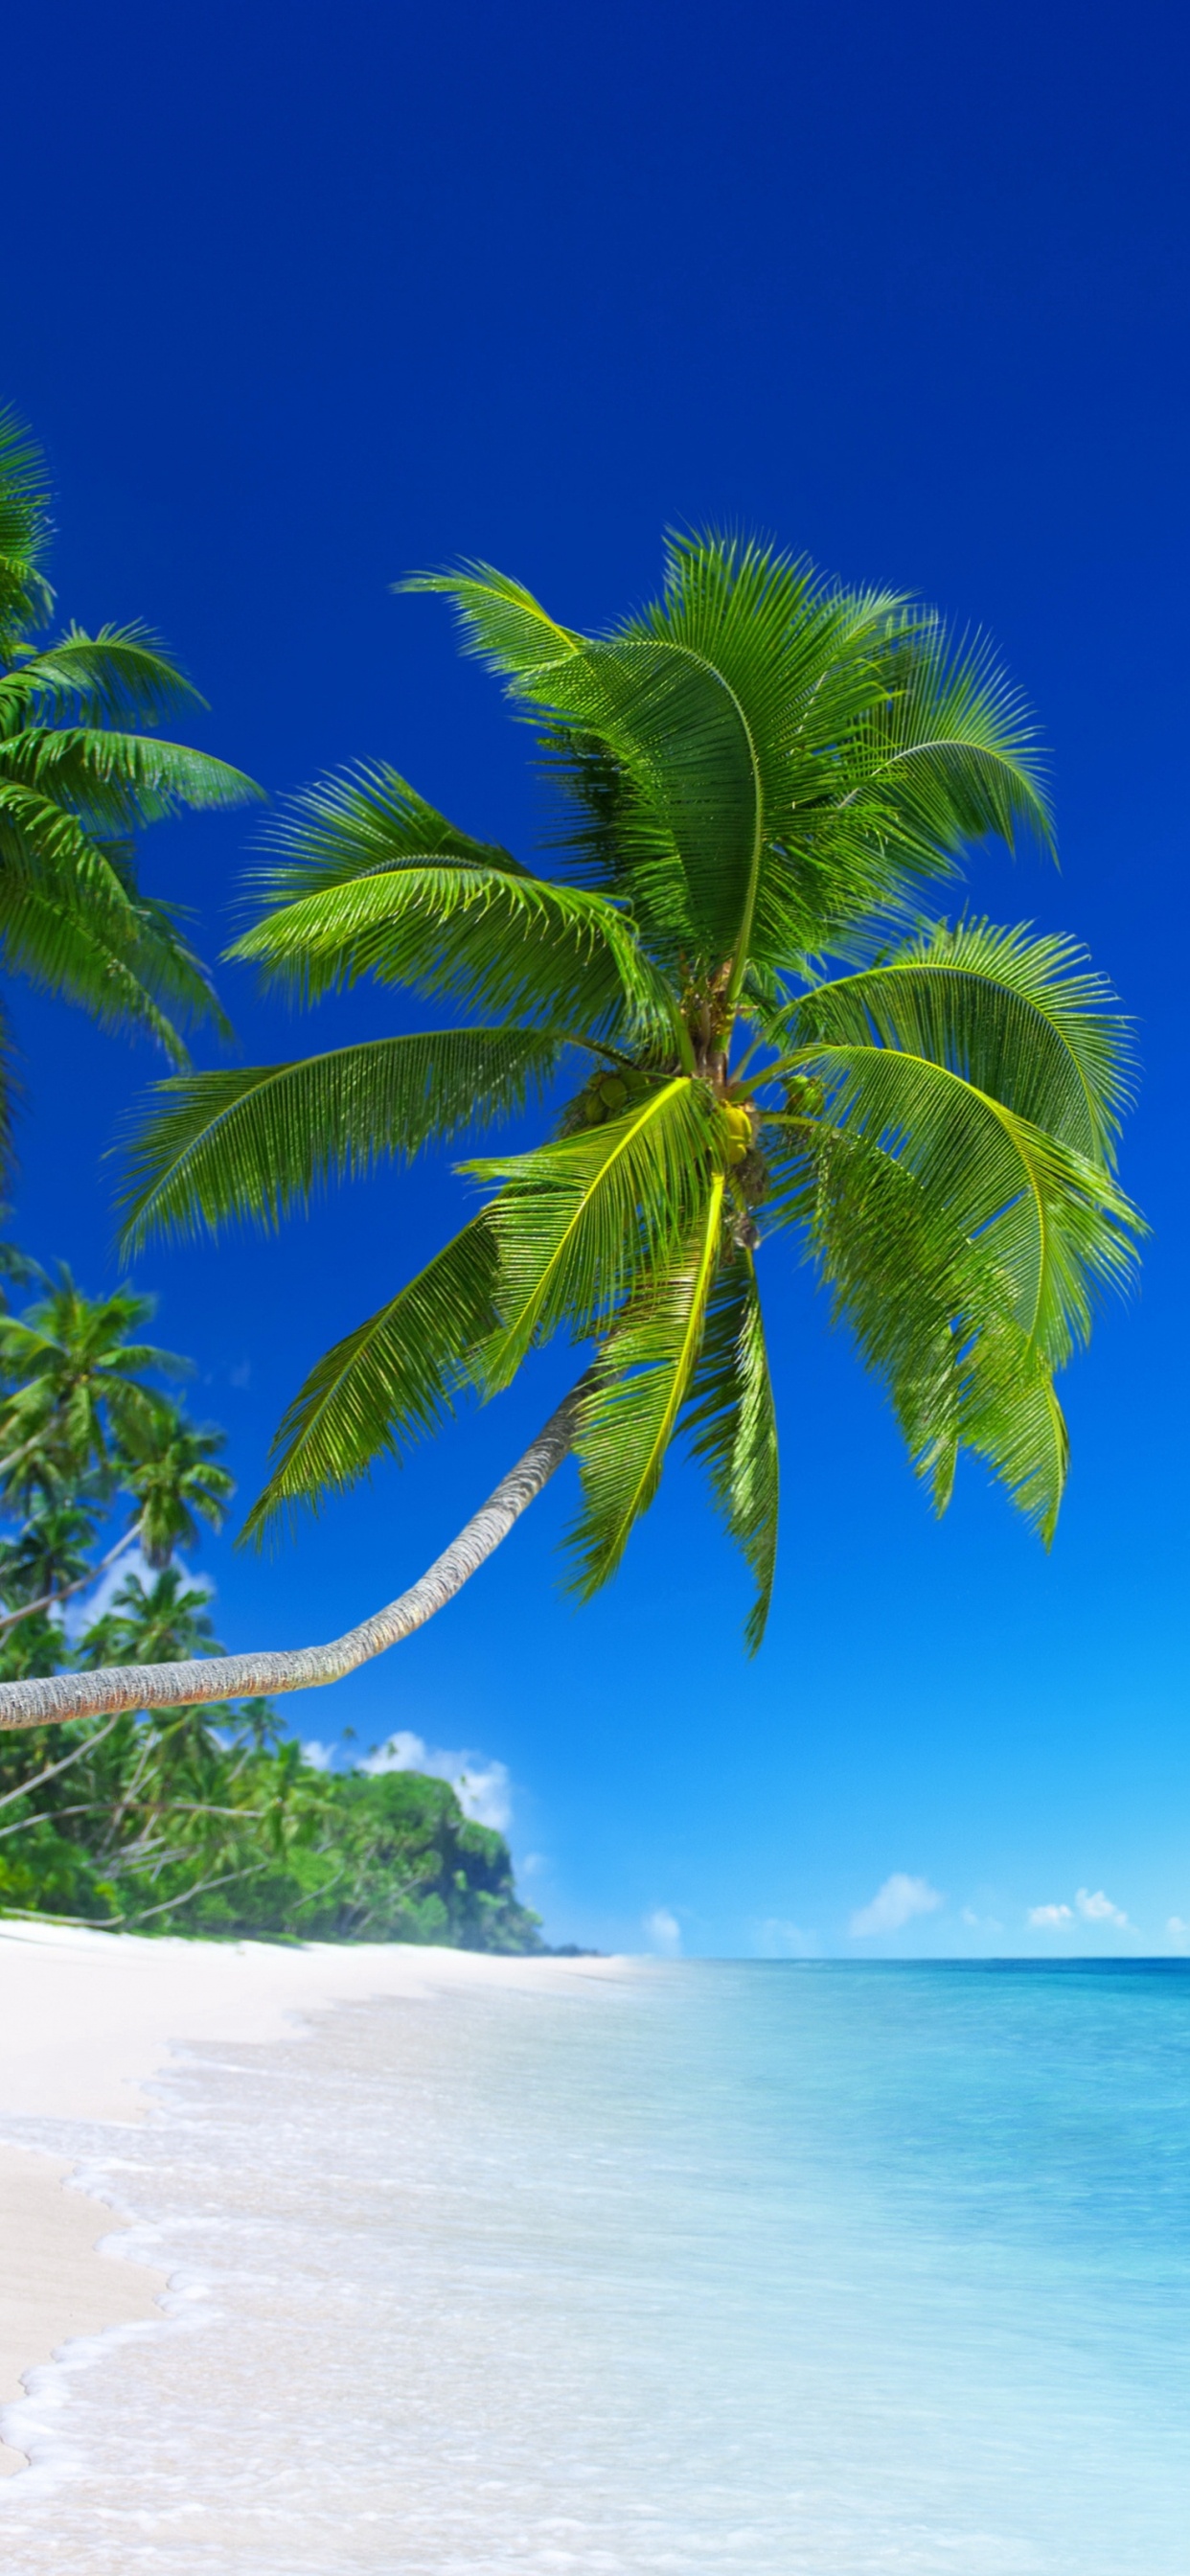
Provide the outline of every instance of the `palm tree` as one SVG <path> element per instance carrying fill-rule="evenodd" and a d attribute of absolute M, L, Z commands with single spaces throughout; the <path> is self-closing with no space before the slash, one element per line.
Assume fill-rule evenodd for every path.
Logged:
<path fill-rule="evenodd" d="M 18 1537 L 0 1543 L 0 1600 L 21 1605 L 0 1618 L 0 1631 L 95 1580 L 95 1570 L 86 1551 L 95 1544 L 96 1512 L 82 1501 L 47 1502 L 40 1496 Z"/>
<path fill-rule="evenodd" d="M 1129 1274 L 1138 1223 L 1112 1172 L 1129 1050 L 1108 990 L 1069 941 L 922 913 L 928 887 L 954 879 L 973 841 L 1051 841 L 1050 811 L 1030 719 L 982 644 L 955 643 L 936 614 L 896 594 L 851 591 L 759 546 L 691 538 L 672 545 L 663 597 L 599 638 L 558 625 L 521 585 L 480 565 L 407 583 L 453 599 L 465 640 L 535 725 L 562 813 L 550 876 L 455 827 L 388 768 L 361 769 L 314 786 L 275 824 L 263 915 L 233 950 L 306 1002 L 363 978 L 453 1000 L 468 1024 L 387 1037 L 295 1063 L 175 1078 L 139 1152 L 128 1239 L 252 1218 L 270 1225 L 327 1179 L 493 1125 L 544 1092 L 561 1105 L 546 1142 L 462 1165 L 488 1195 L 455 1239 L 317 1365 L 289 1409 L 250 1529 L 337 1492 L 450 1417 L 465 1393 L 487 1399 L 509 1385 L 529 1352 L 560 1331 L 589 1347 L 585 1373 L 497 1493 L 412 1591 L 331 1647 L 213 1659 L 139 1676 L 137 1702 L 171 1704 L 333 1680 L 432 1615 L 492 1549 L 573 1446 L 584 1491 L 572 1542 L 576 1588 L 586 1596 L 614 1571 L 678 1433 L 686 1435 L 756 1582 L 748 1643 L 758 1644 L 772 1590 L 777 1524 L 777 1442 L 756 1257 L 808 1251 L 892 1403 L 916 1469 L 944 1509 L 960 1448 L 974 1452 L 1048 1541 L 1066 1477 L 1067 1441 L 1053 1379 L 1089 1330 L 1096 1294 Z M 0 1722 L 32 1723 L 126 1704 L 132 1677 L 114 1672 L 0 1689 Z"/>
<path fill-rule="evenodd" d="M 128 1666 L 152 1666 L 162 1661 L 177 1662 L 219 1649 L 210 1615 L 210 1596 L 206 1590 L 189 1583 L 182 1569 L 170 1564 L 147 1585 L 135 1574 L 129 1574 L 114 1598 L 110 1609 L 85 1632 L 80 1650 L 84 1660 L 98 1666 L 110 1655 L 120 1656 Z"/>
<path fill-rule="evenodd" d="M 15 1604 L 0 1615 L 0 1635 L 93 1585 L 123 1553 L 139 1543 L 152 1571 L 164 1570 L 176 1549 L 198 1545 L 198 1518 L 220 1530 L 235 1483 L 218 1462 L 225 1435 L 193 1426 L 159 1390 L 144 1383 L 146 1373 L 181 1373 L 186 1363 L 144 1341 L 130 1339 L 151 1316 L 153 1302 L 125 1289 L 97 1302 L 85 1297 L 62 1265 L 44 1300 L 19 1319 L 0 1313 L 0 1365 L 13 1382 L 0 1392 L 0 1493 L 29 1504 L 29 1518 L 19 1538 L 0 1547 L 0 1594 Z M 96 1521 L 117 1490 L 133 1498 L 132 1523 L 96 1565 L 81 1550 L 94 1544 Z"/>
<path fill-rule="evenodd" d="M 198 1518 L 220 1531 L 235 1487 L 231 1473 L 216 1462 L 226 1442 L 222 1432 L 194 1427 L 171 1408 L 158 1408 L 148 1424 L 130 1424 L 121 1472 L 121 1486 L 135 1498 L 139 1507 L 129 1536 L 137 1538 L 150 1568 L 159 1574 L 168 1566 L 176 1548 L 195 1548 L 199 1539 Z"/>
<path fill-rule="evenodd" d="M 221 810 L 241 805 L 261 792 L 244 775 L 205 754 L 155 737 L 155 728 L 173 712 L 204 703 L 144 627 L 105 625 L 93 636 L 73 624 L 53 642 L 39 647 L 32 639 L 51 614 L 54 599 L 42 569 L 50 535 L 46 470 L 40 451 L 11 410 L 0 410 L 0 939 L 5 965 L 89 1011 L 103 1026 L 146 1031 L 179 1063 L 187 1060 L 176 1019 L 222 1020 L 210 983 L 173 910 L 138 890 L 132 835 L 143 825 L 182 808 Z"/>
<path fill-rule="evenodd" d="M 19 1318 L 0 1313 L 0 1370 L 9 1383 L 0 1390 L 0 1493 L 6 1497 L 58 1499 L 90 1481 L 99 1495 L 111 1494 L 128 1452 L 150 1459 L 162 1435 L 163 1397 L 144 1382 L 146 1374 L 184 1374 L 187 1363 L 140 1338 L 153 1310 L 152 1300 L 123 1287 L 105 1298 L 90 1300 L 76 1285 L 67 1267 L 61 1265 L 44 1298 Z"/>

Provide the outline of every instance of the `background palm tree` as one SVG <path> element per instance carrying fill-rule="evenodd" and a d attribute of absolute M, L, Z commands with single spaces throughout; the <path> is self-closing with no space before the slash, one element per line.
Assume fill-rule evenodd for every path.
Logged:
<path fill-rule="evenodd" d="M 158 1573 L 168 1567 L 176 1548 L 191 1549 L 198 1544 L 200 1518 L 216 1531 L 221 1529 L 235 1484 L 229 1471 L 217 1463 L 226 1441 L 223 1432 L 193 1426 L 170 1407 L 159 1408 L 148 1425 L 133 1424 L 126 1439 L 120 1474 L 121 1488 L 133 1496 L 138 1507 L 131 1534 L 135 1536 L 151 1569 Z"/>
<path fill-rule="evenodd" d="M 449 1417 L 464 1393 L 489 1398 L 556 1332 L 589 1346 L 585 1374 L 513 1474 L 414 1591 L 332 1647 L 197 1662 L 139 1677 L 137 1701 L 166 1704 L 331 1680 L 420 1623 L 458 1589 L 573 1445 L 584 1493 L 572 1539 L 574 1583 L 587 1595 L 614 1571 L 678 1432 L 686 1435 L 756 1582 L 748 1642 L 758 1644 L 771 1595 L 777 1531 L 777 1439 L 757 1276 L 760 1242 L 808 1252 L 891 1399 L 916 1467 L 944 1508 L 961 1447 L 980 1457 L 1048 1540 L 1068 1465 L 1054 1376 L 1089 1330 L 1096 1292 L 1128 1274 L 1138 1223 L 1112 1171 L 1128 1048 L 1108 991 L 1069 942 L 921 913 L 927 887 L 953 877 L 972 840 L 1052 836 L 1046 791 L 1027 714 L 982 645 L 955 645 L 937 615 L 898 595 L 848 590 L 769 550 L 708 539 L 673 544 L 662 598 L 601 638 L 560 626 L 520 585 L 482 566 L 414 581 L 453 599 L 465 638 L 534 721 L 561 808 L 558 873 L 547 877 L 454 826 L 389 769 L 361 770 L 314 787 L 275 825 L 263 916 L 233 951 L 306 1001 L 364 977 L 452 1000 L 473 1016 L 466 1026 L 387 1038 L 292 1064 L 174 1079 L 139 1151 L 128 1240 L 249 1216 L 273 1224 L 324 1179 L 490 1125 L 547 1092 L 557 1110 L 547 1142 L 464 1164 L 486 1201 L 450 1244 L 315 1367 L 280 1428 L 273 1474 L 248 1527 L 336 1492 Z M 12 1684 L 0 1692 L 0 1717 L 16 1723 L 119 1706 L 129 1675 Z"/>
<path fill-rule="evenodd" d="M 147 1458 L 161 1428 L 162 1396 L 145 1382 L 146 1374 L 184 1375 L 188 1364 L 140 1337 L 153 1311 L 152 1300 L 124 1287 L 97 1301 L 86 1297 L 63 1264 L 43 1298 L 22 1316 L 0 1315 L 0 1439 L 0 1493 L 12 1498 L 50 1497 L 90 1476 L 99 1494 L 112 1494 L 123 1456 L 139 1442 Z"/>
<path fill-rule="evenodd" d="M 125 1289 L 99 1301 L 86 1298 L 62 1266 L 43 1299 L 20 1318 L 0 1314 L 0 1496 L 27 1509 L 24 1529 L 0 1549 L 0 1637 L 44 1614 L 54 1615 L 69 1598 L 93 1585 L 124 1552 L 139 1544 L 152 1571 L 164 1570 L 176 1550 L 197 1546 L 200 1519 L 220 1530 L 235 1482 L 219 1461 L 226 1435 L 191 1424 L 151 1379 L 184 1371 L 188 1364 L 138 1337 L 152 1312 L 152 1301 Z M 131 1524 L 97 1564 L 86 1553 L 118 1493 L 132 1499 Z"/>
<path fill-rule="evenodd" d="M 169 1565 L 147 1584 L 135 1573 L 129 1575 L 114 1596 L 110 1609 L 87 1630 L 82 1642 L 82 1655 L 95 1666 L 116 1658 L 130 1666 L 182 1660 L 200 1654 L 221 1651 L 214 1634 L 208 1590 L 190 1583 L 182 1569 Z"/>
<path fill-rule="evenodd" d="M 97 1506 L 77 1501 L 49 1501 L 40 1496 L 18 1536 L 0 1543 L 0 1599 L 26 1605 L 28 1614 L 96 1579 L 88 1551 L 95 1543 Z"/>
<path fill-rule="evenodd" d="M 182 808 L 217 810 L 238 806 L 261 793 L 244 775 L 207 755 L 155 736 L 156 727 L 177 711 L 205 703 L 147 630 L 139 626 L 104 626 L 93 636 L 73 624 L 52 643 L 39 646 L 31 639 L 50 617 L 54 600 L 43 570 L 50 534 L 46 469 L 40 451 L 11 410 L 0 410 L 0 945 L 7 968 L 86 1008 L 103 1026 L 145 1030 L 177 1061 L 187 1061 L 177 1022 L 193 1018 L 223 1022 L 207 975 L 172 908 L 145 896 L 137 884 L 133 836 L 141 826 Z"/>

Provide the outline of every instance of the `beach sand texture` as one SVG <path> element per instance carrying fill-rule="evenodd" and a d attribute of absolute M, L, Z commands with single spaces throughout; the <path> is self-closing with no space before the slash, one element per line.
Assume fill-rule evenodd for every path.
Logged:
<path fill-rule="evenodd" d="M 381 1996 L 417 1997 L 460 1986 L 549 1986 L 609 1970 L 611 1961 L 502 1958 L 391 1945 L 289 1947 L 146 1938 L 0 1921 L 0 2407 L 20 2397 L 23 2376 L 74 2338 L 152 2315 L 163 2276 L 94 2248 L 119 2229 L 119 2218 L 71 2183 L 69 2162 L 4 2140 L 5 2120 L 34 2117 L 128 2125 L 147 2116 L 145 2084 L 167 2061 L 173 2044 L 266 2042 L 283 2037 L 295 2017 Z M 0 2474 L 11 2475 L 24 2465 L 23 2455 L 0 2442 Z"/>

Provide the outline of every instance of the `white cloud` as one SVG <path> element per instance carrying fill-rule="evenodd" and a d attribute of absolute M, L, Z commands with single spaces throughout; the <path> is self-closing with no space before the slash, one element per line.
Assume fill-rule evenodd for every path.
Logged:
<path fill-rule="evenodd" d="M 970 1908 L 963 1908 L 961 1918 L 965 1926 L 990 1933 L 1000 1933 L 1003 1929 L 1003 1925 L 998 1919 L 990 1917 L 981 1918 Z"/>
<path fill-rule="evenodd" d="M 778 1918 L 770 1918 L 759 1925 L 756 1936 L 760 1955 L 764 1957 L 791 1958 L 815 1958 L 821 1954 L 821 1940 L 817 1932 L 805 1929 L 790 1921 Z"/>
<path fill-rule="evenodd" d="M 1166 1929 L 1169 1936 L 1177 1940 L 1190 1940 L 1190 1925 L 1177 1915 L 1172 1915 L 1168 1920 Z"/>
<path fill-rule="evenodd" d="M 474 1821 L 501 1831 L 507 1829 L 512 1813 L 511 1780 L 507 1766 L 498 1760 L 487 1760 L 471 1751 L 431 1748 L 414 1732 L 401 1729 L 359 1765 L 360 1770 L 373 1775 L 396 1771 L 415 1771 L 446 1780 L 454 1787 L 465 1815 Z"/>
<path fill-rule="evenodd" d="M 1113 1904 L 1102 1890 L 1090 1894 L 1085 1888 L 1080 1888 L 1076 1894 L 1075 1902 L 1082 1919 L 1093 1922 L 1110 1922 L 1124 1929 L 1133 1929 L 1126 1912 Z"/>
<path fill-rule="evenodd" d="M 944 1897 L 926 1879 L 896 1872 L 888 1877 L 869 1904 L 852 1915 L 849 1927 L 852 1938 L 858 1938 L 898 1930 L 915 1917 L 938 1910 L 944 1903 Z"/>
<path fill-rule="evenodd" d="M 1067 1904 L 1051 1903 L 1037 1906 L 1029 1910 L 1028 1921 L 1033 1928 L 1047 1930 L 1057 1930 L 1074 1921 L 1072 1910 Z"/>
<path fill-rule="evenodd" d="M 672 1911 L 667 1907 L 659 1906 L 643 1918 L 643 1928 L 654 1948 L 663 1955 L 673 1957 L 680 1953 L 682 1936 L 680 1925 Z"/>
<path fill-rule="evenodd" d="M 304 1761 L 316 1770 L 324 1772 L 331 1769 L 334 1759 L 335 1748 L 318 1739 L 312 1739 L 303 1742 L 300 1749 Z"/>

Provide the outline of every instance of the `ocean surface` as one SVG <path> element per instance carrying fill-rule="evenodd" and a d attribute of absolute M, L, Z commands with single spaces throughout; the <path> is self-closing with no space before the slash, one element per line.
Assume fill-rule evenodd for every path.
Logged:
<path fill-rule="evenodd" d="M 164 2319 L 74 2348 L 4 2420 L 35 2466 L 0 2489 L 0 2563 L 8 2576 L 354 2576 L 554 2576 L 561 2570 L 729 2576 L 1180 2576 L 1190 2568 L 1190 1970 L 1178 1964 L 874 1966 L 758 1962 L 630 1968 L 559 1991 L 464 1992 L 336 2010 L 279 2046 L 193 2051 L 158 2086 L 150 2124 L 120 2137 L 28 2122 L 10 2133 L 79 2153 L 135 2225 L 133 2243 L 173 2277 Z"/>

